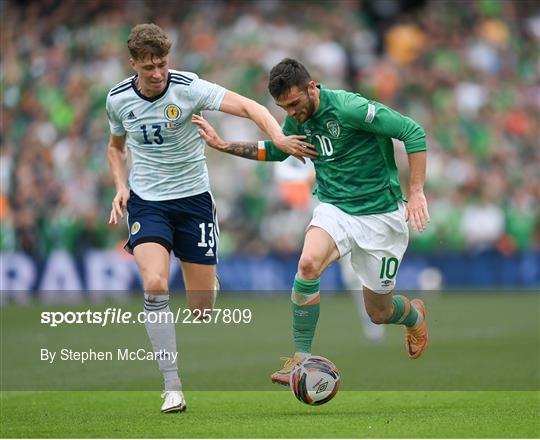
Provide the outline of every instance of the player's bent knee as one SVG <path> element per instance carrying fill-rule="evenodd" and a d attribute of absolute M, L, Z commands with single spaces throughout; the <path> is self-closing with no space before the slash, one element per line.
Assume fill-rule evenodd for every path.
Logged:
<path fill-rule="evenodd" d="M 215 301 L 213 291 L 211 294 L 199 292 L 195 293 L 190 291 L 188 298 L 188 306 L 191 311 L 192 315 L 196 318 L 204 319 L 208 315 L 212 313 Z"/>
<path fill-rule="evenodd" d="M 303 254 L 299 262 L 298 269 L 298 273 L 302 278 L 307 279 L 315 279 L 320 277 L 321 273 L 321 265 L 319 261 L 312 257 L 308 255 L 304 256 Z"/>
<path fill-rule="evenodd" d="M 208 310 L 212 311 L 214 305 L 212 299 L 207 299 L 209 300 L 205 300 L 194 302 L 189 302 L 188 306 L 191 311 L 198 310 Z"/>
<path fill-rule="evenodd" d="M 144 277 L 144 290 L 147 292 L 154 292 L 157 294 L 162 293 L 166 293 L 168 290 L 168 281 L 166 278 L 156 274 L 151 274 L 153 275 L 148 275 Z"/>

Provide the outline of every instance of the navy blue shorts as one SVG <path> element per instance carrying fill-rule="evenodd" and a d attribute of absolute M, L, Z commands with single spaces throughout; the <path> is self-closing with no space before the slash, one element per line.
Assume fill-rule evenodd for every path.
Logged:
<path fill-rule="evenodd" d="M 212 265 L 217 264 L 217 255 L 219 236 L 219 231 L 216 216 L 216 211 L 212 196 L 208 192 L 184 198 L 162 201 L 147 201 L 142 199 L 131 190 L 127 206 L 128 215 L 129 239 L 125 246 L 126 251 L 133 253 L 133 248 L 139 244 L 147 242 L 159 243 L 169 251 L 173 251 L 176 257 L 183 261 L 194 263 Z"/>

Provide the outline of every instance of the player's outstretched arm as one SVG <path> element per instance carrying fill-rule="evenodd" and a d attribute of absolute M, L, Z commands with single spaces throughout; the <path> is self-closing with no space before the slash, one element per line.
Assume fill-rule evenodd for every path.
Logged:
<path fill-rule="evenodd" d="M 205 141 L 207 145 L 217 150 L 237 156 L 255 160 L 258 160 L 258 142 L 227 142 L 222 139 L 208 122 L 202 116 L 196 115 L 192 115 L 192 122 L 199 126 L 199 133 Z"/>
<path fill-rule="evenodd" d="M 226 91 L 219 110 L 236 116 L 249 118 L 255 122 L 259 128 L 269 136 L 277 148 L 286 153 L 294 156 L 305 162 L 303 157 L 314 158 L 318 156 L 314 146 L 304 141 L 305 136 L 285 136 L 281 128 L 275 119 L 265 107 L 252 100 L 230 91 Z"/>
<path fill-rule="evenodd" d="M 426 151 L 420 151 L 408 154 L 410 194 L 406 210 L 406 219 L 414 230 L 421 232 L 425 229 L 426 225 L 430 220 L 426 198 L 423 191 L 426 169 Z"/>
<path fill-rule="evenodd" d="M 202 116 L 196 115 L 192 115 L 192 122 L 199 127 L 199 133 L 208 146 L 220 151 L 240 157 L 254 160 L 267 161 L 277 161 L 284 160 L 288 155 L 277 149 L 274 149 L 274 153 L 269 156 L 264 146 L 265 142 L 251 141 L 253 142 L 229 142 L 225 141 L 219 136 L 211 125 Z M 287 136 L 289 138 L 294 136 Z"/>
<path fill-rule="evenodd" d="M 117 224 L 118 220 L 123 217 L 123 212 L 127 207 L 127 202 L 129 198 L 129 191 L 127 183 L 126 157 L 125 142 L 126 136 L 117 136 L 111 135 L 108 144 L 108 158 L 109 164 L 113 177 L 117 193 L 112 202 L 112 207 L 109 220 L 109 224 Z"/>

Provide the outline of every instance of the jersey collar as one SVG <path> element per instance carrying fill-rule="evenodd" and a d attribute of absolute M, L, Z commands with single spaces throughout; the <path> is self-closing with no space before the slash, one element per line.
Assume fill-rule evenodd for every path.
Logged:
<path fill-rule="evenodd" d="M 132 86 L 136 94 L 142 99 L 149 102 L 154 102 L 158 100 L 165 95 L 169 87 L 171 76 L 170 72 L 169 71 L 166 85 L 164 89 L 161 93 L 157 95 L 152 97 L 148 97 L 142 94 L 136 85 L 136 81 L 139 75 L 135 75 L 132 80 Z"/>

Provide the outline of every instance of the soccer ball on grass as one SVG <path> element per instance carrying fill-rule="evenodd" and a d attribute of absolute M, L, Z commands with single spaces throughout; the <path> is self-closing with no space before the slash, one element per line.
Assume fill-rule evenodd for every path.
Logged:
<path fill-rule="evenodd" d="M 295 397 L 302 402 L 311 405 L 321 405 L 331 400 L 336 394 L 339 388 L 340 382 L 340 375 L 338 370 L 334 363 L 324 357 L 318 356 L 309 356 L 293 368 L 290 374 L 290 388 Z"/>

